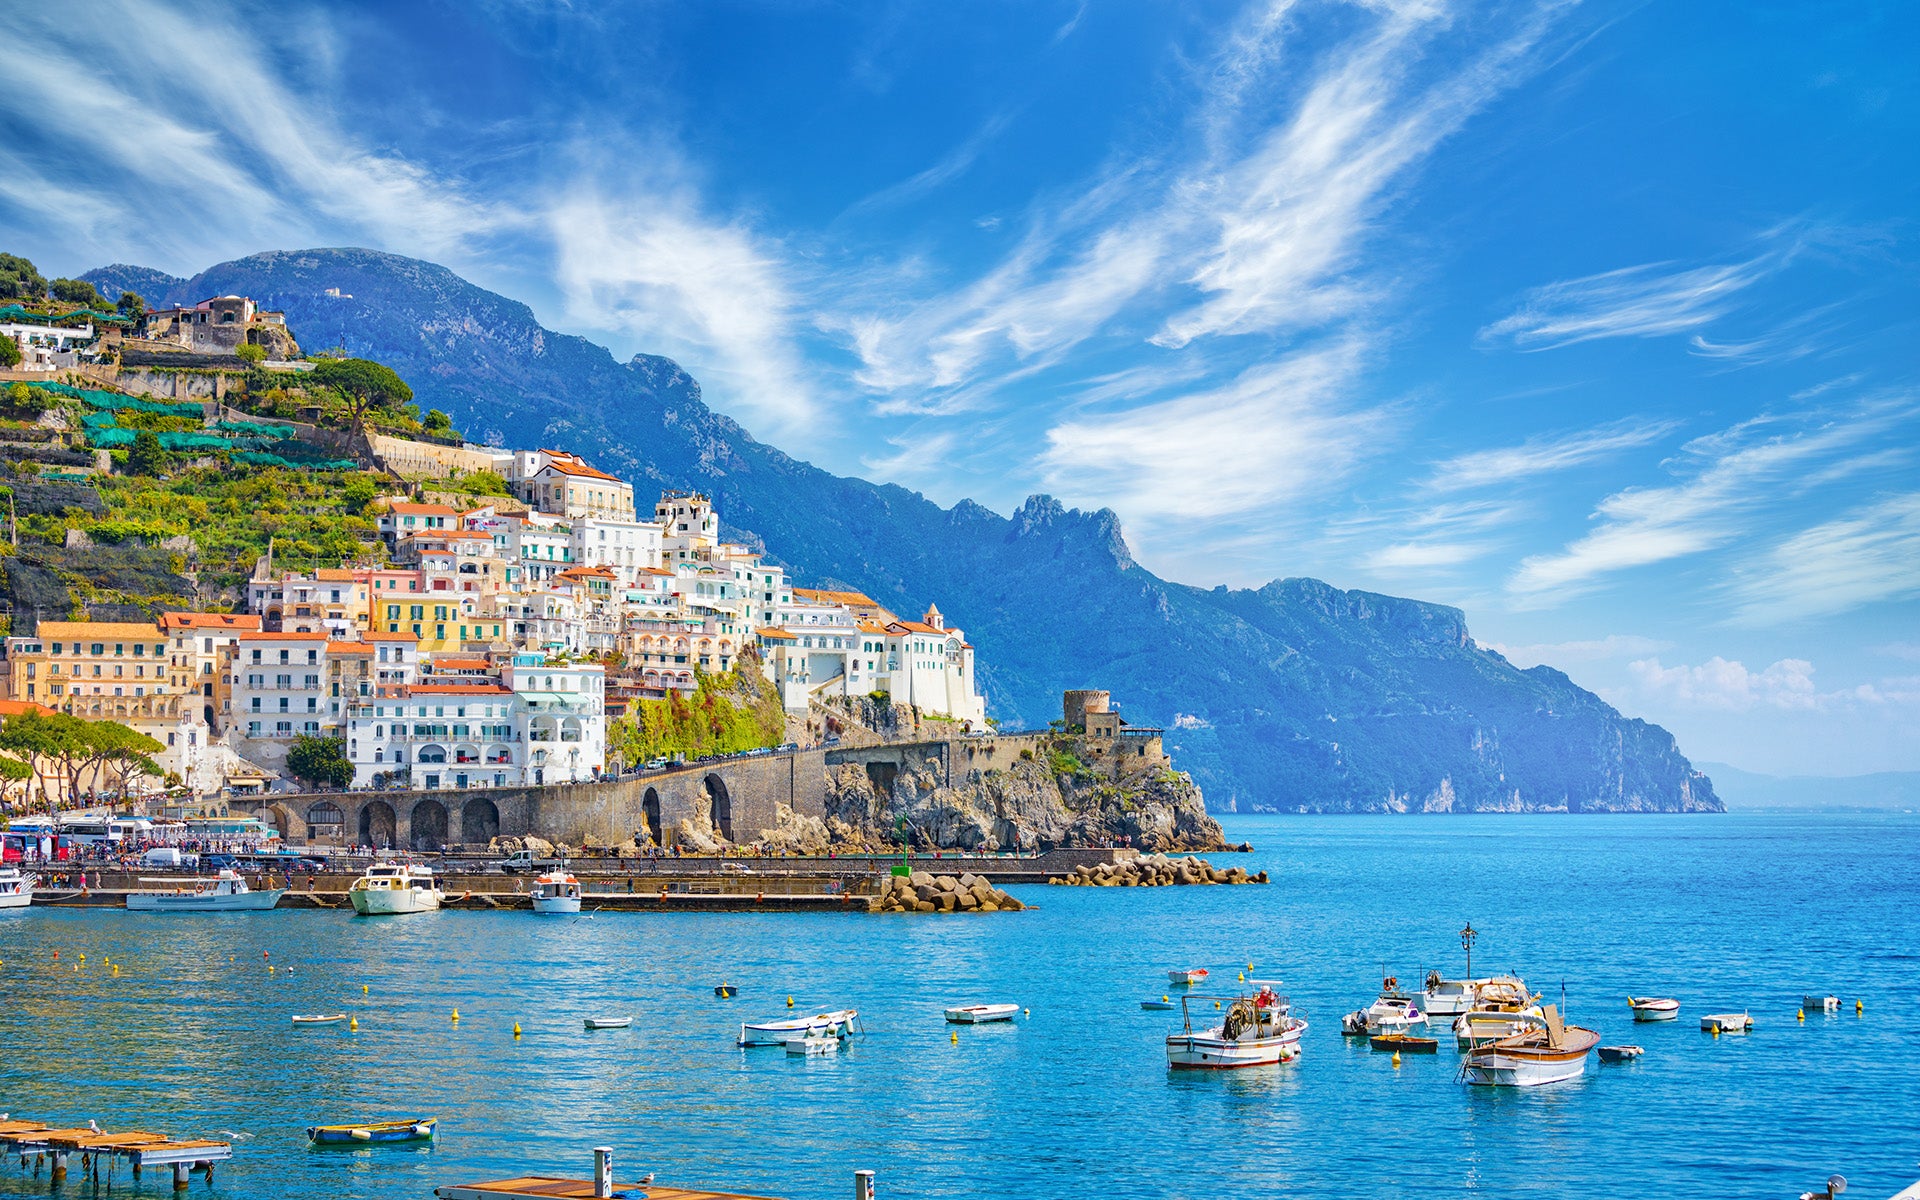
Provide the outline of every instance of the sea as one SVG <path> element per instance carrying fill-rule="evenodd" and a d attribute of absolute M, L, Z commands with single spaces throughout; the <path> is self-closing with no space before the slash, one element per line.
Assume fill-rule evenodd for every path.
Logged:
<path fill-rule="evenodd" d="M 436 1187 L 533 1174 L 591 1178 L 594 1147 L 614 1148 L 617 1178 L 809 1200 L 848 1196 L 856 1169 L 873 1170 L 880 1197 L 1627 1197 L 1795 1197 L 1840 1173 L 1855 1197 L 1889 1197 L 1920 1174 L 1920 815 L 1767 812 L 1685 816 L 1226 817 L 1227 835 L 1254 852 L 1213 858 L 1269 871 L 1270 885 L 1147 889 L 1021 888 L 1028 912 L 949 916 L 444 913 L 377 919 L 307 909 L 209 918 L 41 908 L 0 917 L 0 1109 L 21 1118 L 232 1139 L 235 1156 L 188 1196 L 428 1200 Z M 1340 1015 L 1371 1002 L 1385 973 L 1406 982 L 1465 969 L 1459 930 L 1472 923 L 1475 972 L 1516 971 L 1575 1022 L 1646 1053 L 1559 1085 L 1501 1090 L 1461 1084 L 1453 1048 L 1399 1062 L 1340 1035 Z M 1203 995 L 1239 992 L 1240 978 L 1277 979 L 1310 1023 L 1297 1062 L 1234 1072 L 1169 1072 L 1162 1044 L 1182 1013 L 1142 1010 L 1141 1001 L 1179 995 L 1165 973 L 1191 965 L 1213 971 Z M 854 1006 L 864 1030 L 838 1055 L 805 1058 L 735 1045 L 741 1022 Z M 306 1125 L 424 1115 L 440 1119 L 432 1146 L 309 1149 Z M 64 1194 L 171 1196 L 165 1171 L 132 1185 L 123 1168 L 97 1190 L 76 1171 Z M 952 1028 L 941 1010 L 963 1002 L 1017 1002 L 1015 1024 Z M 1633 1024 L 1628 995 L 1674 996 L 1684 1006 L 1676 1023 Z M 0 1163 L 0 1196 L 47 1195 L 46 1177 Z M 1701 1033 L 1702 1013 L 1749 1011 L 1751 1034 Z M 291 1028 L 291 1014 L 352 1013 L 360 1027 Z M 1842 1011 L 1797 1013 L 1807 993 L 1838 995 Z M 631 1015 L 630 1030 L 586 1032 L 584 1018 Z"/>

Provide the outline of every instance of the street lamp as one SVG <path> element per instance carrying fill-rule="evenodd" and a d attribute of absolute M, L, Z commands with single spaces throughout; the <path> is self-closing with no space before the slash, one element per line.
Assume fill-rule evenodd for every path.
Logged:
<path fill-rule="evenodd" d="M 1467 968 L 1466 977 L 1470 981 L 1474 978 L 1471 968 L 1471 953 L 1474 942 L 1478 935 L 1469 922 L 1460 932 L 1461 941 L 1467 957 Z"/>

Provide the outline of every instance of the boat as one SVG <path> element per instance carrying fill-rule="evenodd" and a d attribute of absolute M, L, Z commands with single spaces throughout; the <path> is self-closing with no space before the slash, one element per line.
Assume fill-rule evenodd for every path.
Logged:
<path fill-rule="evenodd" d="M 1644 1048 L 1638 1045 L 1626 1044 L 1625 1045 L 1603 1046 L 1599 1047 L 1597 1051 L 1601 1062 L 1623 1062 L 1630 1061 L 1639 1057 L 1644 1053 Z"/>
<path fill-rule="evenodd" d="M 613 1030 L 630 1028 L 633 1019 L 629 1017 L 623 1017 L 585 1018 L 584 1024 L 586 1030 Z"/>
<path fill-rule="evenodd" d="M 1668 998 L 1646 998 L 1629 996 L 1629 1003 L 1635 1022 L 1647 1022 L 1670 1021 L 1676 1019 L 1680 1006 L 1676 999 Z"/>
<path fill-rule="evenodd" d="M 306 1015 L 296 1014 L 291 1017 L 291 1023 L 295 1026 L 320 1026 L 336 1024 L 348 1020 L 348 1014 L 344 1013 L 321 1015 Z"/>
<path fill-rule="evenodd" d="M 785 1044 L 788 1055 L 806 1056 L 830 1054 L 838 1051 L 840 1047 L 840 1039 L 832 1036 L 820 1035 L 792 1039 Z"/>
<path fill-rule="evenodd" d="M 1185 969 L 1169 970 L 1167 974 L 1170 982 L 1176 985 L 1191 985 L 1204 982 L 1210 975 L 1209 969 L 1200 967 L 1194 967 Z"/>
<path fill-rule="evenodd" d="M 1413 1027 L 1427 1024 L 1427 1015 L 1420 1011 L 1418 1000 L 1398 989 L 1396 977 L 1388 976 L 1383 979 L 1381 995 L 1368 1007 L 1349 1014 L 1342 1019 L 1342 1032 L 1349 1036 L 1373 1035 L 1383 1033 L 1404 1033 Z"/>
<path fill-rule="evenodd" d="M 1544 1025 L 1470 1049 L 1461 1065 L 1461 1077 L 1470 1084 L 1489 1086 L 1535 1086 L 1576 1078 L 1585 1072 L 1587 1057 L 1601 1037 L 1596 1031 L 1578 1026 L 1564 1025 L 1555 1006 L 1549 1004 L 1541 1010 Z"/>
<path fill-rule="evenodd" d="M 1369 1042 L 1372 1050 L 1382 1052 L 1409 1053 L 1437 1053 L 1438 1039 L 1410 1035 L 1402 1033 L 1371 1035 Z"/>
<path fill-rule="evenodd" d="M 311 1142 L 317 1145 L 345 1145 L 365 1143 L 388 1144 L 432 1140 L 438 1119 L 429 1117 L 401 1120 L 311 1126 L 305 1131 Z"/>
<path fill-rule="evenodd" d="M 0 866 L 0 909 L 24 908 L 30 905 L 35 888 L 39 881 L 37 874 L 21 872 L 19 868 L 12 866 Z"/>
<path fill-rule="evenodd" d="M 1430 1018 L 1449 1021 L 1480 1006 L 1482 993 L 1488 991 L 1526 991 L 1525 982 L 1514 976 L 1498 976 L 1453 980 L 1443 978 L 1438 971 L 1430 971 L 1425 979 L 1421 997 L 1423 1009 Z"/>
<path fill-rule="evenodd" d="M 1300 1051 L 1300 1038 L 1308 1026 L 1306 1019 L 1292 1015 L 1289 999 L 1263 986 L 1255 995 L 1227 996 L 1186 995 L 1182 998 L 1183 1030 L 1165 1037 L 1165 1045 L 1170 1069 L 1226 1069 L 1271 1065 L 1296 1060 Z M 1190 1002 L 1209 999 L 1227 1003 L 1221 1024 L 1197 1031 L 1193 1026 Z"/>
<path fill-rule="evenodd" d="M 1464 1050 L 1544 1027 L 1544 1020 L 1537 996 L 1528 992 L 1524 985 L 1512 979 L 1496 982 L 1480 990 L 1478 1006 L 1455 1018 L 1452 1026 L 1458 1050 Z"/>
<path fill-rule="evenodd" d="M 582 888 L 577 878 L 563 868 L 542 874 L 535 880 L 531 894 L 533 912 L 540 914 L 578 914 L 582 909 Z"/>
<path fill-rule="evenodd" d="M 1140 1007 L 1144 1010 L 1170 1010 L 1176 1007 L 1175 1003 L 1165 998 L 1157 1000 L 1145 1000 L 1140 1003 Z"/>
<path fill-rule="evenodd" d="M 260 911 L 274 908 L 286 889 L 250 889 L 244 879 L 232 869 L 224 869 L 213 879 L 177 879 L 143 878 L 138 882 L 162 886 L 154 889 L 129 892 L 124 900 L 127 910 L 151 912 L 217 912 Z"/>
<path fill-rule="evenodd" d="M 1013 1021 L 1020 1008 L 1016 1004 L 1003 1003 L 999 1004 L 975 1004 L 945 1009 L 945 1020 L 950 1023 L 961 1023 L 974 1024 Z"/>
<path fill-rule="evenodd" d="M 1750 1032 L 1752 1025 L 1752 1019 L 1748 1013 L 1730 1013 L 1708 1014 L 1701 1018 L 1701 1031 L 1715 1034 L 1724 1033 L 1743 1033 Z"/>
<path fill-rule="evenodd" d="M 764 1023 L 743 1023 L 737 1044 L 742 1048 L 783 1045 L 793 1040 L 813 1036 L 851 1036 L 858 1015 L 857 1010 L 846 1009 Z"/>
<path fill-rule="evenodd" d="M 349 896 L 356 913 L 363 915 L 397 915 L 438 910 L 444 898 L 430 867 L 406 862 L 375 862 L 350 886 Z"/>
<path fill-rule="evenodd" d="M 721 998 L 730 998 L 737 994 L 737 988 L 732 985 L 724 984 L 714 986 L 713 990 L 716 997 Z"/>
<path fill-rule="evenodd" d="M 1819 996 L 1813 995 L 1803 995 L 1803 1010 L 1817 1010 L 1829 1013 L 1835 1013 L 1840 1011 L 1841 1003 L 1839 997 L 1832 995 Z"/>

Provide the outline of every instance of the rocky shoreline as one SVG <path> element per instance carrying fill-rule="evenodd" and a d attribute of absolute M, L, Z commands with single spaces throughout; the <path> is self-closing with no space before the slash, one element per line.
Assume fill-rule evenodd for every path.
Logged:
<path fill-rule="evenodd" d="M 1153 854 L 1111 863 L 1078 866 L 1071 876 L 1050 879 L 1048 884 L 1058 886 L 1153 886 L 1267 884 L 1270 878 L 1265 870 L 1250 873 L 1241 867 L 1215 868 L 1204 859 Z"/>

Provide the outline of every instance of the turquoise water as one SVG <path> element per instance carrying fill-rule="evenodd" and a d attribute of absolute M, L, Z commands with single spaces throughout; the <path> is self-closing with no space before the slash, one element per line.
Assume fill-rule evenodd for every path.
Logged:
<path fill-rule="evenodd" d="M 919 1197 L 1212 1196 L 1793 1196 L 1839 1170 L 1860 1197 L 1883 1197 L 1920 1177 L 1920 816 L 1739 814 L 1722 817 L 1237 818 L 1227 825 L 1277 881 L 1266 888 L 1023 889 L 1040 911 L 978 917 L 603 914 L 592 920 L 455 912 L 374 921 L 305 910 L 209 919 L 41 909 L 0 919 L 0 1109 L 35 1118 L 200 1134 L 234 1131 L 237 1158 L 216 1172 L 216 1196 L 427 1198 L 434 1186 L 535 1171 L 590 1177 L 592 1146 L 614 1145 L 622 1174 L 794 1198 L 844 1197 L 854 1168 L 874 1168 L 882 1195 Z M 1475 967 L 1517 970 L 1609 1041 L 1647 1046 L 1639 1064 L 1590 1068 L 1581 1081 L 1519 1091 L 1461 1087 L 1452 1050 L 1400 1065 L 1338 1036 L 1338 1016 L 1372 998 L 1383 962 L 1403 980 L 1462 965 L 1455 932 L 1468 919 L 1483 932 Z M 1312 1022 L 1297 1064 L 1230 1073 L 1167 1073 L 1160 1041 L 1176 1014 L 1139 1011 L 1173 966 L 1206 964 L 1227 981 L 1249 960 L 1260 977 L 1279 977 Z M 734 1048 L 738 1021 L 783 1016 L 788 993 L 802 1009 L 856 1005 L 869 1033 L 836 1059 Z M 433 1149 L 310 1151 L 300 1129 L 317 1121 L 419 1113 L 443 1120 Z M 939 1010 L 966 1000 L 1020 1002 L 1032 1012 L 1020 1025 L 961 1029 L 955 1045 Z M 1680 997 L 1680 1022 L 1634 1026 L 1624 1003 L 1629 992 Z M 1744 1008 L 1757 1018 L 1752 1036 L 1713 1038 L 1697 1030 L 1702 1012 Z M 289 1030 L 291 1012 L 356 1012 L 361 1029 Z M 1794 1020 L 1803 990 L 1842 995 L 1845 1013 Z M 0 1167 L 0 1195 L 45 1195 L 45 1185 Z M 632 1031 L 585 1034 L 585 1015 L 634 1015 Z M 140 1194 L 169 1196 L 167 1181 L 149 1175 Z M 731 1002 L 710 994 L 722 978 L 742 988 Z"/>

